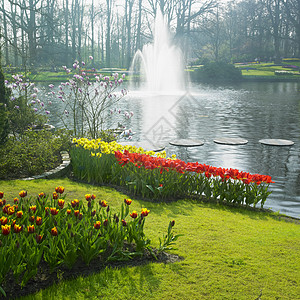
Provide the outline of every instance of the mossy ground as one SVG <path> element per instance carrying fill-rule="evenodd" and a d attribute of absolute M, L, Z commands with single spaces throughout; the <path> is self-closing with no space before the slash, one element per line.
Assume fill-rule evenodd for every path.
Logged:
<path fill-rule="evenodd" d="M 118 269 L 108 267 L 96 274 L 71 280 L 62 281 L 58 284 L 22 299 L 223 299 L 258 299 L 261 294 L 261 299 L 299 299 L 300 291 L 300 225 L 296 222 L 288 222 L 275 214 L 219 205 L 198 202 L 194 200 L 184 199 L 170 203 L 155 203 L 134 199 L 132 209 L 147 207 L 151 211 L 146 221 L 145 228 L 146 234 L 152 241 L 153 247 L 158 246 L 158 239 L 166 232 L 169 221 L 175 219 L 174 234 L 183 234 L 176 243 L 177 250 L 170 251 L 184 258 L 183 260 L 172 264 L 152 263 L 146 265 L 130 267 L 126 266 Z M 118 209 L 124 198 L 128 196 L 108 187 L 100 187 L 74 182 L 68 179 L 59 180 L 11 181 L 0 181 L 0 190 L 5 192 L 5 198 L 9 199 L 16 196 L 20 190 L 24 189 L 28 190 L 28 194 L 33 196 L 42 191 L 49 194 L 54 191 L 55 186 L 64 185 L 68 200 L 83 198 L 86 193 L 93 193 L 97 195 L 97 200 L 104 199 L 109 202 L 110 206 Z"/>

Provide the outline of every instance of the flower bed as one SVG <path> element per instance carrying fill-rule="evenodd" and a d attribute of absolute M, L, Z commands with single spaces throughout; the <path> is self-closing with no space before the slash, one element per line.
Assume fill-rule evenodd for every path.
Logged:
<path fill-rule="evenodd" d="M 169 223 L 167 234 L 161 239 L 159 248 L 154 251 L 150 244 L 150 239 L 145 236 L 144 231 L 145 220 L 150 211 L 144 207 L 140 212 L 130 211 L 129 207 L 133 201 L 129 199 L 124 199 L 120 212 L 113 213 L 105 199 L 96 203 L 96 196 L 92 194 L 85 194 L 86 204 L 76 199 L 67 202 L 63 194 L 65 189 L 61 186 L 57 186 L 51 197 L 47 197 L 44 193 L 40 193 L 35 199 L 27 198 L 27 192 L 22 190 L 19 194 L 20 198 L 14 198 L 14 205 L 9 204 L 3 199 L 4 193 L 0 191 L 0 220 L 1 224 L 0 241 L 0 292 L 5 293 L 1 286 L 6 280 L 8 274 L 13 274 L 15 281 L 23 287 L 30 279 L 36 275 L 41 262 L 45 262 L 49 268 L 51 273 L 61 266 L 71 269 L 79 259 L 88 265 L 100 255 L 103 261 L 126 260 L 138 256 L 142 256 L 146 250 L 153 255 L 169 249 L 179 236 L 173 236 L 172 229 L 174 225 L 174 220 Z"/>
<path fill-rule="evenodd" d="M 243 172 L 233 169 L 218 168 L 198 163 L 187 163 L 178 159 L 174 155 L 170 158 L 166 158 L 166 152 L 159 153 L 147 152 L 140 148 L 119 145 L 115 142 L 111 143 L 105 143 L 100 140 L 93 140 L 81 139 L 74 141 L 77 147 L 73 148 L 71 152 L 72 162 L 74 174 L 77 178 L 90 182 L 105 183 L 110 183 L 125 186 L 133 193 L 154 199 L 160 199 L 181 198 L 193 196 L 201 197 L 205 196 L 206 199 L 226 203 L 234 203 L 254 206 L 259 203 L 263 206 L 269 193 L 268 188 L 272 180 L 270 176 Z"/>

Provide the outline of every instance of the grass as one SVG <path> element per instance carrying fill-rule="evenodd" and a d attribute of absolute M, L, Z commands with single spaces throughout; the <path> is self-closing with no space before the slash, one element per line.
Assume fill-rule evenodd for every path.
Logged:
<path fill-rule="evenodd" d="M 137 267 L 125 267 L 118 269 L 108 268 L 94 275 L 61 282 L 58 284 L 22 299 L 223 299 L 257 299 L 261 293 L 261 299 L 299 299 L 300 291 L 300 225 L 296 223 L 283 221 L 279 215 L 211 204 L 207 204 L 186 199 L 171 203 L 152 203 L 136 199 L 132 202 L 132 209 L 138 209 L 145 207 L 151 210 L 145 225 L 146 234 L 150 237 L 154 246 L 158 246 L 158 238 L 165 233 L 170 220 L 175 219 L 174 234 L 183 234 L 176 243 L 177 250 L 171 251 L 183 257 L 182 261 L 167 265 L 154 263 Z M 5 198 L 10 199 L 23 189 L 27 189 L 29 195 L 35 195 L 40 192 L 52 193 L 55 186 L 64 185 L 68 200 L 83 198 L 86 193 L 93 193 L 97 195 L 97 200 L 106 199 L 111 207 L 119 208 L 121 202 L 127 196 L 107 187 L 98 187 L 86 184 L 72 182 L 68 178 L 59 180 L 11 181 L 0 181 L 0 190 L 5 192 Z"/>
<path fill-rule="evenodd" d="M 256 77 L 269 77 L 278 79 L 283 78 L 297 78 L 300 76 L 288 75 L 275 75 L 274 71 L 291 71 L 299 74 L 299 72 L 292 68 L 289 68 L 276 65 L 269 63 L 262 63 L 258 64 L 254 63 L 251 63 L 247 64 L 242 64 L 244 65 L 237 64 L 236 67 L 243 68 L 242 71 L 242 75 L 247 78 Z M 289 63 L 286 62 L 286 65 L 292 65 L 300 67 L 300 63 L 297 62 Z M 250 69 L 244 69 L 248 67 Z"/>

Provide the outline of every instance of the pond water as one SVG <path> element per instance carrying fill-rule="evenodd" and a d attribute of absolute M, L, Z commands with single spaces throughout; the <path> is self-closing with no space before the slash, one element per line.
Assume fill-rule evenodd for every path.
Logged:
<path fill-rule="evenodd" d="M 295 217 L 300 218 L 300 82 L 278 82 L 274 83 L 256 82 L 258 83 L 246 82 L 240 84 L 223 86 L 203 85 L 193 85 L 189 87 L 187 92 L 177 93 L 168 93 L 164 95 L 132 91 L 118 103 L 118 107 L 123 111 L 133 112 L 135 116 L 125 121 L 119 113 L 112 114 L 108 121 L 108 126 L 115 128 L 118 122 L 122 122 L 127 128 L 131 128 L 135 133 L 132 137 L 132 141 L 146 141 L 155 145 L 164 143 L 168 154 L 176 153 L 178 158 L 189 161 L 196 161 L 218 167 L 233 168 L 252 173 L 258 173 L 272 176 L 275 183 L 270 185 L 271 194 L 263 207 Z M 169 145 L 169 142 L 179 138 L 198 139 L 204 141 L 204 145 L 199 147 L 185 148 Z M 248 144 L 235 146 L 216 144 L 213 140 L 220 137 L 234 138 L 238 137 L 248 140 Z M 259 139 L 285 139 L 294 141 L 294 145 L 282 147 L 263 145 L 259 143 Z M 52 121 L 57 124 L 57 120 Z"/>

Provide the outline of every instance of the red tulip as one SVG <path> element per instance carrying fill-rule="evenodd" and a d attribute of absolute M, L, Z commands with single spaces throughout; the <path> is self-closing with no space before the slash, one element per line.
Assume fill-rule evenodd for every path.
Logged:
<path fill-rule="evenodd" d="M 16 216 L 18 218 L 22 218 L 23 215 L 23 211 L 17 211 Z"/>
<path fill-rule="evenodd" d="M 71 205 L 74 209 L 76 206 L 79 206 L 79 200 L 75 199 L 71 201 Z"/>
<path fill-rule="evenodd" d="M 39 244 L 41 241 L 43 237 L 43 235 L 40 235 L 36 234 L 35 238 L 37 243 Z"/>
<path fill-rule="evenodd" d="M 2 234 L 5 236 L 9 234 L 11 229 L 11 225 L 6 225 L 8 224 L 4 225 L 1 226 L 2 230 Z"/>
<path fill-rule="evenodd" d="M 30 210 L 34 213 L 35 213 L 37 208 L 34 204 L 34 206 L 30 206 Z"/>
<path fill-rule="evenodd" d="M 133 202 L 132 201 L 131 199 L 124 199 L 125 204 L 129 205 Z"/>
<path fill-rule="evenodd" d="M 107 207 L 108 205 L 108 203 L 104 200 L 100 201 L 99 200 L 99 204 L 102 206 L 100 207 Z"/>
<path fill-rule="evenodd" d="M 150 211 L 150 210 L 145 209 L 147 208 L 142 208 L 141 216 L 142 215 L 144 217 L 148 215 Z"/>
<path fill-rule="evenodd" d="M 94 228 L 96 229 L 100 229 L 101 222 L 100 221 L 96 221 L 94 224 Z"/>
<path fill-rule="evenodd" d="M 14 225 L 14 233 L 20 233 L 22 230 L 22 226 L 15 224 Z"/>
<path fill-rule="evenodd" d="M 37 226 L 42 225 L 42 218 L 38 216 L 36 218 L 36 225 L 39 225 Z"/>
<path fill-rule="evenodd" d="M 63 209 L 65 202 L 66 201 L 62 199 L 58 199 L 58 207 L 59 205 L 60 209 Z"/>
<path fill-rule="evenodd" d="M 8 222 L 8 218 L 3 216 L 0 218 L 1 225 L 6 225 Z"/>
<path fill-rule="evenodd" d="M 64 187 L 63 186 L 59 186 L 55 188 L 55 192 L 60 194 L 64 193 Z"/>
<path fill-rule="evenodd" d="M 38 197 L 41 198 L 45 198 L 46 196 L 44 192 L 42 192 L 38 194 Z"/>
<path fill-rule="evenodd" d="M 7 213 L 9 215 L 13 215 L 15 212 L 15 207 L 14 206 L 10 206 L 9 208 L 8 206 Z"/>
<path fill-rule="evenodd" d="M 86 194 L 85 197 L 86 200 L 89 201 L 91 200 L 92 196 L 91 194 Z"/>
<path fill-rule="evenodd" d="M 58 234 L 57 228 L 55 227 L 51 229 L 51 235 L 53 236 L 57 236 Z"/>
<path fill-rule="evenodd" d="M 26 197 L 27 195 L 27 191 L 22 190 L 22 191 L 19 192 L 19 196 L 22 198 Z"/>
<path fill-rule="evenodd" d="M 52 215 L 57 215 L 59 211 L 57 208 L 53 207 L 52 208 L 51 206 L 50 211 Z"/>
<path fill-rule="evenodd" d="M 29 225 L 28 227 L 27 225 L 27 229 L 28 233 L 34 233 L 35 229 L 34 225 Z"/>
<path fill-rule="evenodd" d="M 131 217 L 135 219 L 135 217 L 136 219 L 138 215 L 136 211 L 133 211 L 130 215 Z"/>

